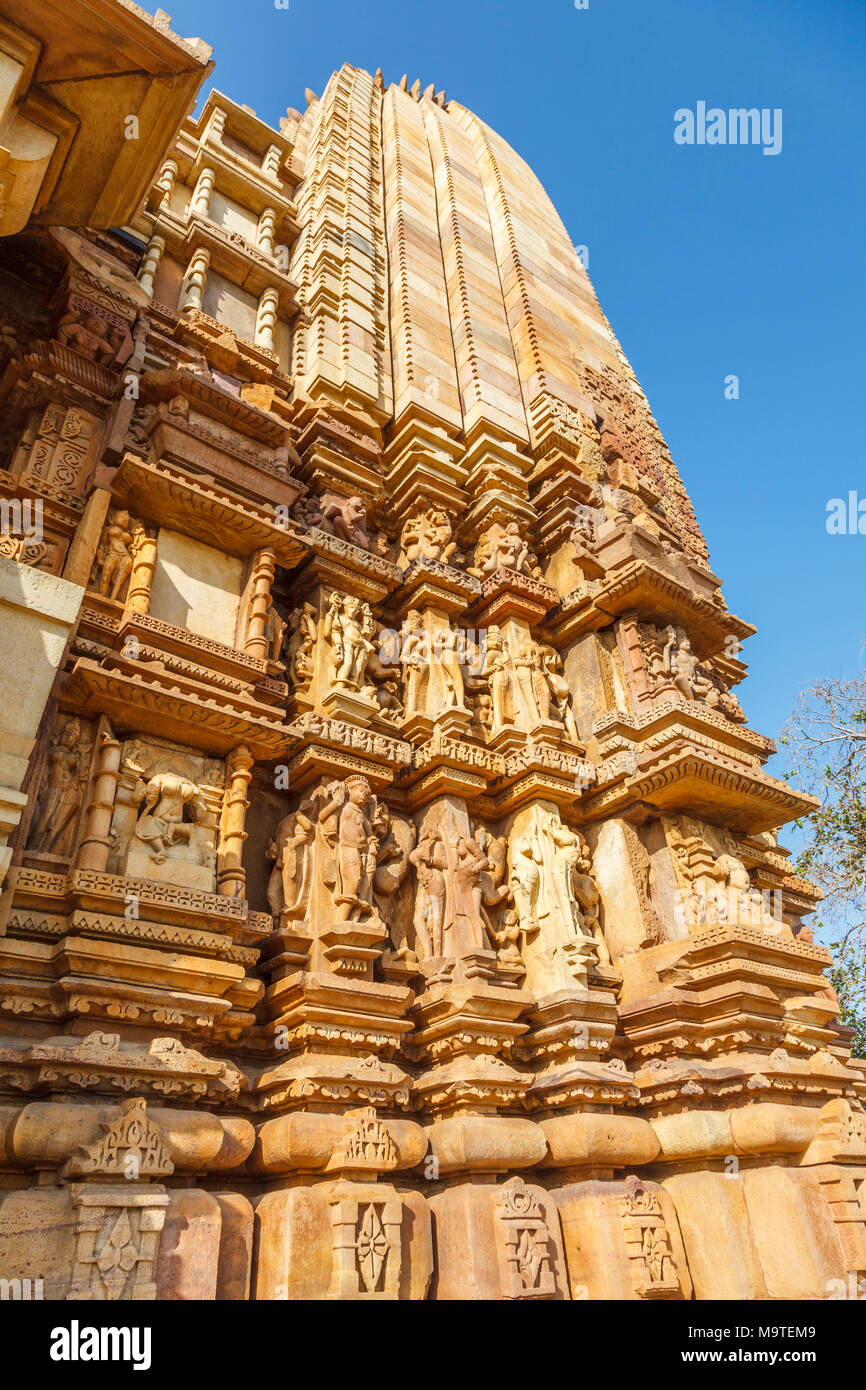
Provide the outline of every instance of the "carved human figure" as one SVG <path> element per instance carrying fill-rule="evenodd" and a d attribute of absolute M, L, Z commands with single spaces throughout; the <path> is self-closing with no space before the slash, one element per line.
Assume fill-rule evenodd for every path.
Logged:
<path fill-rule="evenodd" d="M 76 821 L 86 778 L 79 749 L 82 731 L 80 721 L 73 717 L 68 719 L 50 747 L 47 757 L 43 786 L 36 819 L 31 835 L 31 844 L 38 851 L 68 857 L 73 853 Z"/>
<path fill-rule="evenodd" d="M 366 529 L 366 508 L 361 497 L 356 495 L 348 498 L 330 497 L 323 499 L 322 514 L 326 527 L 337 537 L 366 551 L 369 547 L 369 540 Z"/>
<path fill-rule="evenodd" d="M 315 822 L 311 815 L 313 804 L 307 799 L 298 809 L 281 820 L 277 828 L 276 837 L 268 842 L 267 857 L 274 862 L 267 888 L 267 900 L 272 913 L 278 917 L 282 912 L 290 919 L 301 919 L 306 911 L 311 885 L 311 847 L 315 832 Z"/>
<path fill-rule="evenodd" d="M 540 647 L 531 640 L 527 634 L 522 635 L 512 632 L 510 640 L 503 646 L 507 671 L 513 674 L 516 685 L 514 692 L 521 725 L 527 728 L 550 718 L 551 691 Z"/>
<path fill-rule="evenodd" d="M 447 563 L 457 549 L 450 520 L 444 511 L 432 508 L 414 514 L 407 519 L 401 533 L 398 565 L 404 569 L 420 558 L 426 558 Z"/>
<path fill-rule="evenodd" d="M 389 558 L 391 543 L 387 534 L 384 531 L 380 530 L 374 534 L 370 540 L 370 548 L 372 553 L 386 560 Z"/>
<path fill-rule="evenodd" d="M 438 660 L 436 669 L 441 679 L 442 690 L 436 693 L 442 696 L 445 708 L 456 706 L 463 707 L 463 679 L 459 656 L 459 634 L 449 626 L 438 627 L 435 632 L 436 645 L 438 649 Z"/>
<path fill-rule="evenodd" d="M 577 508 L 570 538 L 578 553 L 594 546 L 596 538 L 595 514 L 591 508 L 582 505 Z"/>
<path fill-rule="evenodd" d="M 295 689 L 307 689 L 314 675 L 313 654 L 317 638 L 316 611 L 312 603 L 306 602 L 289 615 L 287 627 L 289 636 L 286 652 L 286 667 L 290 682 Z"/>
<path fill-rule="evenodd" d="M 563 725 L 567 736 L 575 745 L 580 743 L 573 710 L 570 687 L 563 673 L 563 665 L 561 655 L 552 647 L 544 647 L 541 652 L 553 706 L 552 713 Z"/>
<path fill-rule="evenodd" d="M 112 362 L 118 351 L 119 341 L 113 341 L 110 335 L 108 322 L 97 315 L 88 315 L 80 319 L 74 311 L 64 316 L 58 327 L 57 334 L 58 341 L 94 361 L 103 365 Z"/>
<path fill-rule="evenodd" d="M 413 921 L 416 949 L 420 959 L 438 958 L 443 955 L 444 945 L 443 941 L 447 887 L 445 874 L 448 867 L 447 851 L 439 828 L 433 828 L 418 844 L 408 857 L 416 870 L 417 888 Z"/>
<path fill-rule="evenodd" d="M 429 675 L 429 663 L 426 636 L 420 612 L 414 609 L 409 611 L 403 627 L 401 650 L 401 656 L 405 679 L 405 712 L 408 717 L 414 717 L 426 709 L 426 687 Z"/>
<path fill-rule="evenodd" d="M 287 624 L 280 616 L 275 606 L 272 593 L 268 592 L 264 595 L 264 599 L 266 607 L 263 630 L 263 636 L 267 645 L 266 649 L 269 660 L 276 662 L 280 660 L 283 642 Z M 254 600 L 251 599 L 250 612 L 254 611 Z"/>
<path fill-rule="evenodd" d="M 506 726 L 514 723 L 510 697 L 510 664 L 502 633 L 499 627 L 491 626 L 487 631 L 485 662 L 485 674 L 490 694 L 492 717 L 492 734 L 497 734 Z"/>
<path fill-rule="evenodd" d="M 485 577 L 500 568 L 522 573 L 529 573 L 531 567 L 529 546 L 521 535 L 519 524 L 515 521 L 511 521 L 504 528 L 496 526 L 492 528 L 481 537 L 475 556 L 475 567 L 469 571 L 479 577 Z"/>
<path fill-rule="evenodd" d="M 578 865 L 584 857 L 585 845 L 580 835 L 551 815 L 545 825 L 546 832 L 555 847 L 552 859 L 552 883 L 557 907 L 564 920 L 570 918 L 576 931 L 580 932 L 581 920 L 575 893 L 575 874 Z"/>
<path fill-rule="evenodd" d="M 133 546 L 136 523 L 131 523 L 129 511 L 118 509 L 110 513 L 102 532 L 96 554 L 98 592 L 115 600 L 121 598 L 133 567 Z"/>
<path fill-rule="evenodd" d="M 397 635 L 389 631 L 381 631 L 376 641 L 371 613 L 369 624 L 365 624 L 365 633 L 369 631 L 371 640 L 374 640 L 374 650 L 369 654 L 366 666 L 365 677 L 381 711 L 391 714 L 402 715 L 403 707 L 401 688 L 403 673 L 399 658 L 399 642 L 395 640 Z"/>
<path fill-rule="evenodd" d="M 492 736 L 493 724 L 492 699 L 488 692 L 482 690 L 475 695 L 472 730 L 475 735 L 483 740 L 487 739 Z"/>
<path fill-rule="evenodd" d="M 362 686 L 367 662 L 375 647 L 369 635 L 372 624 L 372 615 L 369 605 L 354 596 L 343 596 L 334 591 L 331 596 L 323 627 L 323 636 L 331 644 L 334 686 L 359 690 Z"/>
<path fill-rule="evenodd" d="M 597 944 L 599 962 L 608 966 L 611 962 L 610 953 L 601 928 L 601 895 L 592 873 L 592 858 L 585 840 L 578 833 L 579 853 L 575 863 L 572 885 L 579 912 L 581 930 L 586 936 L 593 937 Z"/>
<path fill-rule="evenodd" d="M 326 842 L 331 851 L 331 858 L 325 874 L 325 881 L 331 890 L 339 921 L 359 920 L 373 912 L 372 885 L 382 824 L 376 800 L 366 779 L 356 775 L 328 786 L 328 799 L 319 812 L 318 818 Z"/>
<path fill-rule="evenodd" d="M 415 824 L 400 817 L 392 816 L 387 808 L 382 807 L 383 836 L 379 844 L 377 864 L 373 881 L 373 898 L 383 919 L 389 927 L 394 954 L 397 958 L 411 961 L 416 958 L 409 941 L 410 895 L 407 882 L 416 838 Z"/>
<path fill-rule="evenodd" d="M 512 841 L 510 882 L 520 927 L 526 938 L 526 959 L 528 974 L 540 988 L 555 988 L 557 980 L 586 979 L 587 961 L 598 955 L 610 958 L 601 936 L 597 889 L 588 871 L 591 866 L 587 845 L 580 835 L 562 822 L 558 814 L 535 805 L 530 809 Z"/>
<path fill-rule="evenodd" d="M 475 937 L 478 945 L 483 931 L 483 920 L 481 911 L 484 887 L 483 875 L 489 868 L 489 860 L 475 839 L 468 836 L 459 836 L 453 858 L 452 870 L 454 887 L 454 901 L 453 922 L 454 944 L 471 942 Z M 449 938 L 453 924 L 446 922 L 444 953 L 449 954 Z"/>
<path fill-rule="evenodd" d="M 671 679 L 675 687 L 689 700 L 702 699 L 713 689 L 712 683 L 700 669 L 699 661 L 692 651 L 689 638 L 684 635 L 680 638 L 671 626 L 667 631 L 668 639 L 662 653 L 662 669 Z"/>
<path fill-rule="evenodd" d="M 197 825 L 202 823 L 207 811 L 206 804 L 198 786 L 182 776 L 169 772 L 154 774 L 146 784 L 144 796 L 144 808 L 135 825 L 135 836 L 150 847 L 151 858 L 158 864 L 165 862 L 168 848 L 182 841 L 189 846 Z M 184 821 L 184 808 L 188 808 L 191 820 Z"/>
<path fill-rule="evenodd" d="M 528 641 L 521 652 L 519 670 L 528 672 L 529 677 L 528 686 L 531 693 L 531 700 L 541 720 L 548 720 L 550 716 L 552 692 L 541 648 L 536 643 Z"/>
<path fill-rule="evenodd" d="M 474 831 L 474 838 L 487 862 L 480 876 L 480 903 L 484 910 L 482 915 L 492 940 L 497 944 L 501 944 L 496 934 L 497 920 L 501 908 L 510 896 L 509 886 L 504 881 L 507 869 L 507 856 L 508 842 L 506 836 L 496 837 L 485 826 L 478 826 Z"/>
<path fill-rule="evenodd" d="M 320 501 L 311 494 L 307 494 L 296 501 L 291 508 L 291 513 L 295 520 L 305 529 L 325 529 L 322 509 Z"/>
<path fill-rule="evenodd" d="M 510 886 L 520 927 L 527 937 L 533 937 L 540 929 L 537 911 L 537 898 L 543 859 L 538 842 L 528 829 L 514 842 L 510 881 Z"/>

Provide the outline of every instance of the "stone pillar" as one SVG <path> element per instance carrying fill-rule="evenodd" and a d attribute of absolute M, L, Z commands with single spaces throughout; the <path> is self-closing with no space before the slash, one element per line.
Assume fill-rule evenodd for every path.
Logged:
<path fill-rule="evenodd" d="M 210 256 L 209 250 L 200 247 L 193 254 L 188 267 L 184 283 L 180 307 L 182 311 L 189 309 L 201 309 L 202 299 Z"/>
<path fill-rule="evenodd" d="M 282 154 L 279 146 L 272 144 L 267 150 L 263 160 L 262 171 L 266 176 L 276 180 L 282 156 Z"/>
<path fill-rule="evenodd" d="M 144 534 L 138 540 L 134 550 L 133 565 L 129 580 L 124 616 L 135 613 L 144 614 L 149 613 L 152 584 L 157 562 L 157 538 Z"/>
<path fill-rule="evenodd" d="M 163 191 L 163 203 L 168 202 L 172 194 L 178 172 L 178 163 L 173 159 L 167 159 L 163 164 L 156 182 L 156 186 Z"/>
<path fill-rule="evenodd" d="M 80 845 L 77 862 L 78 868 L 103 872 L 107 869 L 110 847 L 110 829 L 114 809 L 116 789 L 120 774 L 122 745 L 115 737 L 109 723 L 105 720 L 101 729 L 97 753 L 97 761 L 91 799 L 87 808 L 84 834 Z"/>
<path fill-rule="evenodd" d="M 275 569 L 275 553 L 269 549 L 264 549 L 257 552 L 253 558 L 253 564 L 246 635 L 244 649 L 247 654 L 267 660 L 270 653 L 270 641 L 266 632 L 270 603 L 270 595 Z"/>
<path fill-rule="evenodd" d="M 138 279 L 142 289 L 148 294 L 152 296 L 155 276 L 165 249 L 165 240 L 161 236 L 153 235 L 148 243 L 142 264 L 138 274 Z"/>
<path fill-rule="evenodd" d="M 242 744 L 231 752 L 226 761 L 226 778 L 218 860 L 218 891 L 220 895 L 241 898 L 245 895 L 245 870 L 242 865 L 243 846 L 247 836 L 245 829 L 245 818 L 249 803 L 245 797 L 251 779 L 254 760 L 248 748 Z"/>
<path fill-rule="evenodd" d="M 212 168 L 204 166 L 199 174 L 190 203 L 190 215 L 205 217 L 209 216 L 210 202 L 215 182 L 215 174 Z"/>
<path fill-rule="evenodd" d="M 255 331 L 255 344 L 272 352 L 275 346 L 275 332 L 277 319 L 278 299 L 277 291 L 272 288 L 266 288 L 259 299 Z"/>
<path fill-rule="evenodd" d="M 257 233 L 257 242 L 259 249 L 269 256 L 274 256 L 274 239 L 276 231 L 276 210 L 271 207 L 265 207 L 259 219 Z"/>
<path fill-rule="evenodd" d="M 89 497 L 66 556 L 62 577 L 69 582 L 87 587 L 91 570 L 111 501 L 111 494 L 107 489 L 96 487 Z"/>

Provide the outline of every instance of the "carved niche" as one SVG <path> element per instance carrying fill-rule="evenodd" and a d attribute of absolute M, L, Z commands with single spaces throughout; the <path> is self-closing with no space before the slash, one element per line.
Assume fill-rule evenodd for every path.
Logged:
<path fill-rule="evenodd" d="M 158 740 L 129 739 L 122 746 L 120 773 L 111 828 L 111 849 L 108 872 L 183 885 L 210 893 L 216 890 L 216 842 L 223 796 L 224 772 L 223 761 Z"/>

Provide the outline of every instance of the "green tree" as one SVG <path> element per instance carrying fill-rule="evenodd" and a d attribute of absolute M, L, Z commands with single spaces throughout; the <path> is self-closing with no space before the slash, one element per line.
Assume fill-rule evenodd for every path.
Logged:
<path fill-rule="evenodd" d="M 820 682 L 805 690 L 781 740 L 792 754 L 798 781 L 821 798 L 820 808 L 803 824 L 806 842 L 796 861 L 797 872 L 812 880 L 824 895 L 818 930 L 822 930 L 835 958 L 830 978 L 839 996 L 841 1021 L 856 1031 L 852 1049 L 856 1056 L 866 1056 L 866 833 L 866 678 Z"/>

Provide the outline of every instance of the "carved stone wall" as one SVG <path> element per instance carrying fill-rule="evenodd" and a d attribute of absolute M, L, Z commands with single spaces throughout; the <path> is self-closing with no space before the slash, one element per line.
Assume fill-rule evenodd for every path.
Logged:
<path fill-rule="evenodd" d="M 55 228 L 0 242 L 0 263 L 22 309 L 3 341 L 2 409 L 3 603 L 7 664 L 0 764 L 9 869 L 0 904 L 0 1278 L 39 1274 L 52 1298 L 640 1300 L 827 1297 L 830 1282 L 866 1270 L 864 1078 L 807 925 L 815 890 L 792 874 L 775 832 L 813 802 L 763 771 L 773 743 L 749 728 L 735 695 L 750 625 L 729 612 L 678 473 L 553 206 L 525 163 L 460 103 L 345 66 L 275 129 L 217 92 L 183 125 L 124 236 Z"/>

